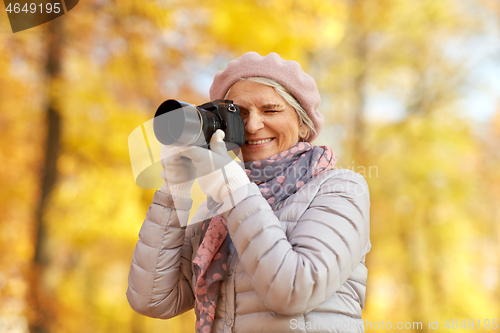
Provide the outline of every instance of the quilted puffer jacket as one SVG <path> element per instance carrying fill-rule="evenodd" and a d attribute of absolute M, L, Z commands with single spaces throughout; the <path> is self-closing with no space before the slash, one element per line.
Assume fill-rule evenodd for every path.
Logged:
<path fill-rule="evenodd" d="M 334 169 L 320 174 L 272 210 L 254 183 L 239 188 L 234 194 L 236 204 L 227 217 L 227 225 L 231 240 L 226 279 L 221 285 L 212 332 L 343 332 L 364 332 L 361 314 L 364 305 L 367 277 L 365 257 L 370 249 L 369 230 L 369 191 L 366 181 L 361 175 L 345 169 Z M 132 308 L 138 313 L 155 318 L 170 318 L 194 308 L 194 284 L 192 260 L 200 241 L 200 223 L 191 223 L 185 228 L 192 203 L 190 199 L 176 198 L 157 190 L 140 232 L 130 270 L 127 297 Z"/>

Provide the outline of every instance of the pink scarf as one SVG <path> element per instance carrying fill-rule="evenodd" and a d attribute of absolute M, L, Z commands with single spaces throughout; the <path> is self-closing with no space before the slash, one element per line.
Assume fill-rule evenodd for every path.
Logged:
<path fill-rule="evenodd" d="M 332 149 L 325 146 L 313 146 L 308 143 L 299 142 L 289 149 L 264 160 L 253 161 L 245 163 L 246 173 L 250 180 L 258 185 L 262 195 L 274 210 L 283 200 L 295 193 L 312 178 L 325 171 L 333 169 L 337 160 Z M 230 241 L 227 228 L 226 220 L 219 215 L 207 220 L 202 221 L 200 244 L 193 260 L 196 283 L 194 292 L 195 296 L 196 332 L 210 333 L 214 321 L 220 285 L 221 281 L 226 277 L 226 264 Z M 219 207 L 209 198 L 209 205 L 213 210 Z"/>

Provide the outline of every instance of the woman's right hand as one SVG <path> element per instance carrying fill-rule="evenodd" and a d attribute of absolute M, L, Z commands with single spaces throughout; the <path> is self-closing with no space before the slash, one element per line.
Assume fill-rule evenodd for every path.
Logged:
<path fill-rule="evenodd" d="M 190 198 L 190 191 L 196 178 L 196 170 L 190 159 L 181 155 L 182 152 L 194 148 L 189 146 L 183 147 L 168 145 L 170 146 L 162 145 L 161 152 L 161 164 L 163 168 L 161 176 L 165 181 L 164 185 L 161 187 L 161 191 L 168 194 L 179 197 L 186 198 Z"/>

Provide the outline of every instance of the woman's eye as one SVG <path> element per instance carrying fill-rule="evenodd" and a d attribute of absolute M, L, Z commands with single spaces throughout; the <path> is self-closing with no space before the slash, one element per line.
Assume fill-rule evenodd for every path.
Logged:
<path fill-rule="evenodd" d="M 265 111 L 265 113 L 276 113 L 279 111 L 275 110 L 269 110 Z"/>

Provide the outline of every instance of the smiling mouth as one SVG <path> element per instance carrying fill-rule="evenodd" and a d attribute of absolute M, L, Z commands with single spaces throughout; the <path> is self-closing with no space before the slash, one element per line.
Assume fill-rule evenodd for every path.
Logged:
<path fill-rule="evenodd" d="M 246 141 L 246 144 L 251 145 L 256 145 L 266 143 L 271 141 L 275 138 L 271 138 L 267 139 L 254 141 Z"/>

